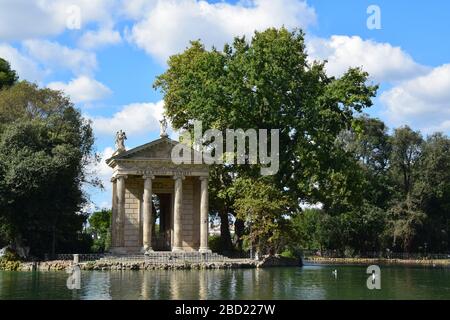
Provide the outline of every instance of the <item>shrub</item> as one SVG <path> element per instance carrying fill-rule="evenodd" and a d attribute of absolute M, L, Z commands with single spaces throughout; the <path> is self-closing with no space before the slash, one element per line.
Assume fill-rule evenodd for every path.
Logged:
<path fill-rule="evenodd" d="M 217 252 L 219 253 L 223 252 L 223 249 L 221 245 L 221 237 L 217 235 L 210 235 L 208 239 L 208 243 L 209 249 L 213 251 L 213 252 Z"/>

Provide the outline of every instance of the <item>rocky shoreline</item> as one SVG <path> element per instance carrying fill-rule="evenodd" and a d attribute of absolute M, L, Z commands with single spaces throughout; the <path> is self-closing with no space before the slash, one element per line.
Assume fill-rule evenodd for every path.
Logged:
<path fill-rule="evenodd" d="M 287 258 L 279 256 L 267 257 L 261 260 L 239 259 L 228 259 L 224 261 L 214 262 L 188 263 L 156 263 L 148 261 L 144 259 L 139 260 L 127 261 L 116 259 L 105 260 L 101 259 L 95 261 L 81 262 L 77 264 L 81 270 L 93 270 L 97 271 L 120 270 L 198 270 L 221 269 L 258 268 L 262 268 L 288 266 L 302 266 L 301 262 L 297 259 Z M 30 262 L 8 262 L 4 264 L 0 264 L 0 270 L 15 271 L 63 271 L 73 266 L 73 262 L 69 260 L 56 260 L 54 261 Z"/>

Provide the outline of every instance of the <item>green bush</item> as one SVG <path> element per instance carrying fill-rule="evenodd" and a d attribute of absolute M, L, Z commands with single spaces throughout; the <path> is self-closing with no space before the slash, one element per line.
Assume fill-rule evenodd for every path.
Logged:
<path fill-rule="evenodd" d="M 297 259 L 302 257 L 302 255 L 301 251 L 297 249 L 292 249 L 290 248 L 285 250 L 280 254 L 282 257 L 289 258 L 293 258 Z"/>
<path fill-rule="evenodd" d="M 223 251 L 221 245 L 221 237 L 217 235 L 210 235 L 208 239 L 208 243 L 209 249 L 215 252 L 221 253 Z"/>

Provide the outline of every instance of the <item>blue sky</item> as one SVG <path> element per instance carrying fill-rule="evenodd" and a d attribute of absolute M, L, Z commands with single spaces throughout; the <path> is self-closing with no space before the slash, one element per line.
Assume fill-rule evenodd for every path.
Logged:
<path fill-rule="evenodd" d="M 105 160 L 113 152 L 115 131 L 122 129 L 128 134 L 127 147 L 131 148 L 158 137 L 158 123 L 163 111 L 162 96 L 151 87 L 156 76 L 164 72 L 167 57 L 182 50 L 191 39 L 201 38 L 207 45 L 220 47 L 235 36 L 244 34 L 250 36 L 254 31 L 272 27 L 303 28 L 307 34 L 307 48 L 312 59 L 328 59 L 328 73 L 339 77 L 349 66 L 361 66 L 371 74 L 371 80 L 381 85 L 375 104 L 368 113 L 381 118 L 392 128 L 403 124 L 407 124 L 428 134 L 434 131 L 450 132 L 450 45 L 448 38 L 450 27 L 450 2 L 445 0 L 419 1 L 346 0 L 338 1 L 314 0 L 251 0 L 229 1 L 167 0 L 45 0 L 32 2 L 27 0 L 0 0 L 0 57 L 6 58 L 19 73 L 20 77 L 56 89 L 64 90 L 88 118 L 92 119 L 96 136 L 96 148 Z M 106 207 L 110 205 L 109 169 L 103 162 L 92 169 L 105 183 L 106 191 L 88 189 L 94 207 Z M 371 30 L 367 27 L 367 7 L 377 4 L 381 13 L 381 29 Z"/>

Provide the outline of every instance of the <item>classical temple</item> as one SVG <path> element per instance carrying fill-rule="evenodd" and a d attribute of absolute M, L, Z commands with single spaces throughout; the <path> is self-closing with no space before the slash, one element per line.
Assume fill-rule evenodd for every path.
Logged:
<path fill-rule="evenodd" d="M 111 242 L 111 252 L 115 254 L 126 254 L 149 253 L 153 251 L 164 251 L 181 252 L 192 251 L 209 252 L 208 247 L 208 180 L 209 170 L 206 164 L 187 164 L 175 165 L 171 159 L 171 150 L 178 142 L 171 140 L 165 132 L 164 128 L 159 139 L 126 151 L 124 144 L 126 137 L 125 133 L 121 131 L 116 134 L 116 151 L 107 163 L 113 170 L 112 182 L 113 184 Z"/>

